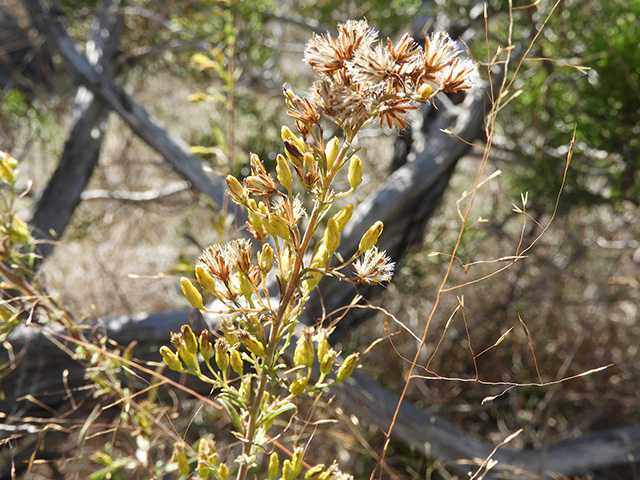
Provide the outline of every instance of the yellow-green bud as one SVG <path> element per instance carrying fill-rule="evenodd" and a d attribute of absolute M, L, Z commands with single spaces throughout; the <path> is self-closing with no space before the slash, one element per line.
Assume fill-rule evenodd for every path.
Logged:
<path fill-rule="evenodd" d="M 295 93 L 289 88 L 287 84 L 284 84 L 283 87 L 283 93 L 285 97 L 285 101 L 290 101 L 294 99 L 295 97 Z"/>
<path fill-rule="evenodd" d="M 229 471 L 228 467 L 226 463 L 222 463 L 218 468 L 218 473 L 221 479 L 224 480 L 228 480 L 229 475 Z"/>
<path fill-rule="evenodd" d="M 317 357 L 319 362 L 321 362 L 324 357 L 331 347 L 330 346 L 327 338 L 326 335 L 322 335 L 320 339 L 317 342 Z"/>
<path fill-rule="evenodd" d="M 202 438 L 199 443 L 198 450 L 198 460 L 197 471 L 202 480 L 208 480 L 211 476 L 217 464 L 217 455 L 214 441 L 210 438 Z"/>
<path fill-rule="evenodd" d="M 383 230 L 383 224 L 381 221 L 377 221 L 374 225 L 371 226 L 368 230 L 363 236 L 359 244 L 359 249 L 360 253 L 364 253 L 375 246 L 377 242 L 379 237 Z"/>
<path fill-rule="evenodd" d="M 215 358 L 216 364 L 220 370 L 224 372 L 228 368 L 229 364 L 229 355 L 227 352 L 226 348 L 220 347 L 222 346 L 217 346 L 215 352 Z"/>
<path fill-rule="evenodd" d="M 336 357 L 337 357 L 337 352 L 333 349 L 329 349 L 324 355 L 320 363 L 320 370 L 322 374 L 326 375 L 331 372 L 332 367 Z"/>
<path fill-rule="evenodd" d="M 317 252 L 314 255 L 310 265 L 311 268 L 323 268 L 327 266 L 329 261 L 329 253 L 328 249 L 323 242 L 318 248 Z"/>
<path fill-rule="evenodd" d="M 333 216 L 337 222 L 339 227 L 339 231 L 343 230 L 349 221 L 352 215 L 354 208 L 353 204 L 349 204 L 341 209 L 340 211 Z"/>
<path fill-rule="evenodd" d="M 253 289 L 252 284 L 249 278 L 244 274 L 239 274 L 239 282 L 240 292 L 245 298 L 249 299 L 253 294 Z"/>
<path fill-rule="evenodd" d="M 275 214 L 269 214 L 269 226 L 272 234 L 274 233 L 278 236 L 288 241 L 290 237 L 290 232 L 288 227 L 285 221 L 279 216 Z"/>
<path fill-rule="evenodd" d="M 216 291 L 215 282 L 213 278 L 208 271 L 208 270 L 201 265 L 197 265 L 195 268 L 195 272 L 196 278 L 205 291 L 214 295 L 217 295 Z"/>
<path fill-rule="evenodd" d="M 337 158 L 339 151 L 339 141 L 337 137 L 332 137 L 334 138 L 330 139 L 326 146 L 325 153 L 326 151 L 327 169 L 330 171 Z"/>
<path fill-rule="evenodd" d="M 270 480 L 276 477 L 278 473 L 279 469 L 279 458 L 277 452 L 274 451 L 270 456 L 269 460 L 268 471 L 268 480 Z"/>
<path fill-rule="evenodd" d="M 301 377 L 291 383 L 289 390 L 292 395 L 296 396 L 304 392 L 308 382 L 308 378 L 306 377 Z"/>
<path fill-rule="evenodd" d="M 310 367 L 313 363 L 315 354 L 312 342 L 311 336 L 305 332 L 305 334 L 298 339 L 294 353 L 294 366 L 306 366 Z"/>
<path fill-rule="evenodd" d="M 237 350 L 233 350 L 230 355 L 230 361 L 231 367 L 234 372 L 239 375 L 243 375 L 244 364 L 241 355 Z"/>
<path fill-rule="evenodd" d="M 239 340 L 236 331 L 231 323 L 228 319 L 224 319 L 221 323 L 221 328 L 223 332 L 224 337 L 227 341 L 232 347 L 238 344 Z"/>
<path fill-rule="evenodd" d="M 360 185 L 362 181 L 362 163 L 360 159 L 356 154 L 351 159 L 348 171 L 348 179 L 350 186 L 354 189 Z"/>
<path fill-rule="evenodd" d="M 420 87 L 417 91 L 418 94 L 425 100 L 431 97 L 433 93 L 433 89 L 430 85 L 425 83 L 425 84 Z"/>
<path fill-rule="evenodd" d="M 204 309 L 203 300 L 201 295 L 188 278 L 182 276 L 181 281 L 181 286 L 183 293 L 188 301 L 194 308 L 199 309 Z"/>
<path fill-rule="evenodd" d="M 174 445 L 174 456 L 179 472 L 183 475 L 189 475 L 190 473 L 189 465 L 187 457 L 185 451 L 185 442 L 176 442 Z"/>
<path fill-rule="evenodd" d="M 271 246 L 267 244 L 263 244 L 262 251 L 258 253 L 258 259 L 259 263 L 260 271 L 262 275 L 267 275 L 271 271 L 273 264 L 273 260 L 274 252 Z"/>
<path fill-rule="evenodd" d="M 282 480 L 294 480 L 295 478 L 295 474 L 294 476 L 292 465 L 290 460 L 286 459 L 283 463 L 282 470 Z"/>
<path fill-rule="evenodd" d="M 319 480 L 322 474 L 325 469 L 325 465 L 323 464 L 318 464 L 313 467 L 306 472 L 304 479 L 307 480 Z"/>
<path fill-rule="evenodd" d="M 252 353 L 257 356 L 262 357 L 265 355 L 264 345 L 257 340 L 253 335 L 247 334 L 241 339 L 246 348 Z"/>
<path fill-rule="evenodd" d="M 204 359 L 207 360 L 211 357 L 213 349 L 212 343 L 209 340 L 209 336 L 208 331 L 205 330 L 200 333 L 199 342 L 200 352 Z"/>
<path fill-rule="evenodd" d="M 324 243 L 326 247 L 329 252 L 334 252 L 338 248 L 340 241 L 340 228 L 338 223 L 335 218 L 330 218 L 327 224 L 327 228 L 324 235 Z"/>
<path fill-rule="evenodd" d="M 294 474 L 294 478 L 298 476 L 301 472 L 302 468 L 302 464 L 304 456 L 304 449 L 300 447 L 295 448 L 291 459 L 292 469 Z"/>
<path fill-rule="evenodd" d="M 226 179 L 227 184 L 230 195 L 235 204 L 244 205 L 248 202 L 248 192 L 233 175 L 228 175 Z"/>
<path fill-rule="evenodd" d="M 182 363 L 179 358 L 177 354 L 170 349 L 170 348 L 166 346 L 162 346 L 159 351 L 162 356 L 163 360 L 168 367 L 172 370 L 180 372 L 184 371 Z"/>
<path fill-rule="evenodd" d="M 282 154 L 278 154 L 276 158 L 277 164 L 276 169 L 278 181 L 282 184 L 285 188 L 290 189 L 292 184 L 292 174 L 288 163 L 285 158 Z"/>
<path fill-rule="evenodd" d="M 350 377 L 357 363 L 360 354 L 356 352 L 348 356 L 345 360 L 343 364 L 339 369 L 336 375 L 336 380 L 339 382 L 343 381 Z"/>
<path fill-rule="evenodd" d="M 314 155 L 308 152 L 304 154 L 303 159 L 303 163 L 305 172 L 308 173 L 313 172 L 316 161 Z"/>
<path fill-rule="evenodd" d="M 283 141 L 284 141 L 291 138 L 292 139 L 297 140 L 295 136 L 291 130 L 286 126 L 282 126 L 281 131 L 281 137 Z"/>
<path fill-rule="evenodd" d="M 196 336 L 189 325 L 186 324 L 181 326 L 182 340 L 188 353 L 197 354 L 198 350 L 198 342 Z"/>

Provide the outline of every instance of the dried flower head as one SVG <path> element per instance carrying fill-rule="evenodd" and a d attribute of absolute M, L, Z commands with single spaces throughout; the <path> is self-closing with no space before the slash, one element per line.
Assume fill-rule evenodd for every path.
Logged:
<path fill-rule="evenodd" d="M 351 20 L 338 26 L 339 33 L 337 41 L 329 34 L 323 35 L 314 35 L 305 48 L 304 57 L 304 61 L 310 65 L 314 70 L 326 74 L 330 74 L 346 67 L 346 62 L 350 61 L 359 49 L 369 47 L 375 40 L 377 36 L 377 32 L 369 27 L 365 20 L 357 21 Z"/>
<path fill-rule="evenodd" d="M 306 213 L 304 207 L 300 199 L 296 197 L 291 200 L 290 197 L 275 197 L 272 201 L 272 212 L 281 217 L 287 219 L 290 224 L 295 225 Z"/>
<path fill-rule="evenodd" d="M 366 253 L 353 264 L 357 281 L 367 285 L 374 285 L 384 281 L 389 281 L 393 274 L 395 263 L 386 255 L 384 251 L 379 251 L 376 246 L 366 251 Z"/>
<path fill-rule="evenodd" d="M 250 243 L 245 239 L 237 239 L 228 243 L 225 248 L 227 257 L 239 272 L 246 274 L 252 269 L 251 261 L 251 254 Z"/>
<path fill-rule="evenodd" d="M 337 123 L 346 127 L 362 126 L 366 121 L 372 117 L 374 102 L 377 98 L 375 91 L 369 85 L 362 83 L 357 83 L 350 85 L 346 85 L 328 77 L 324 77 L 315 82 L 312 88 L 312 96 L 314 100 L 322 109 L 325 114 L 334 119 Z"/>
<path fill-rule="evenodd" d="M 454 93 L 471 87 L 477 82 L 477 67 L 473 61 L 460 59 L 455 43 L 446 33 L 438 32 L 425 39 L 424 49 L 407 33 L 395 44 L 387 38 L 386 45 L 372 45 L 378 34 L 368 26 L 365 21 L 350 21 L 339 26 L 339 35 L 337 41 L 330 35 L 314 36 L 305 49 L 305 61 L 319 74 L 320 79 L 314 83 L 311 94 L 313 102 L 345 129 L 357 129 L 376 117 L 380 117 L 380 127 L 406 129 L 406 114 L 416 107 L 413 102 L 426 103 L 439 92 Z M 298 124 L 307 115 L 303 112 L 311 107 L 300 106 L 290 112 L 296 119 L 298 130 L 303 133 L 307 133 L 307 127 L 301 128 Z M 293 96 L 289 95 L 289 103 L 293 102 Z"/>
<path fill-rule="evenodd" d="M 226 254 L 224 247 L 216 244 L 217 245 L 212 245 L 206 248 L 198 259 L 198 263 L 208 270 L 211 276 L 225 283 L 228 281 L 231 271 L 231 264 Z"/>

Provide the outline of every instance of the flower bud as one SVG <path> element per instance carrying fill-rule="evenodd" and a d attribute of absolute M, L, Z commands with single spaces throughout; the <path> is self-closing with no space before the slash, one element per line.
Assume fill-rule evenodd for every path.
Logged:
<path fill-rule="evenodd" d="M 163 360 L 169 369 L 180 372 L 184 371 L 183 365 L 179 358 L 177 354 L 170 349 L 170 348 L 166 346 L 161 346 L 159 351 L 162 356 Z"/>
<path fill-rule="evenodd" d="M 244 367 L 244 363 L 242 359 L 241 355 L 238 351 L 234 349 L 230 355 L 230 361 L 231 367 L 234 372 L 239 375 L 243 374 Z"/>
<path fill-rule="evenodd" d="M 349 204 L 341 209 L 341 210 L 337 213 L 332 217 L 337 221 L 339 227 L 339 231 L 343 230 L 349 221 L 352 215 L 354 208 L 353 204 Z"/>
<path fill-rule="evenodd" d="M 269 214 L 268 220 L 269 224 L 268 231 L 270 228 L 272 234 L 274 234 L 288 241 L 290 237 L 290 232 L 288 227 L 285 221 L 279 216 L 275 214 Z"/>
<path fill-rule="evenodd" d="M 215 356 L 215 360 L 216 364 L 221 371 L 226 371 L 229 365 L 229 355 L 226 349 L 216 345 Z"/>
<path fill-rule="evenodd" d="M 248 194 L 246 190 L 234 176 L 228 175 L 226 179 L 227 184 L 230 196 L 234 202 L 239 205 L 245 205 L 248 200 Z"/>
<path fill-rule="evenodd" d="M 317 340 L 317 357 L 319 362 L 323 361 L 322 360 L 329 350 L 331 348 L 327 338 L 327 334 L 321 334 Z"/>
<path fill-rule="evenodd" d="M 213 470 L 217 464 L 217 455 L 214 441 L 210 438 L 202 438 L 199 443 L 198 448 L 198 457 L 197 472 L 202 480 L 208 480 L 212 478 Z"/>
<path fill-rule="evenodd" d="M 224 337 L 227 341 L 230 346 L 236 346 L 239 342 L 238 336 L 231 322 L 227 319 L 223 319 L 220 324 Z"/>
<path fill-rule="evenodd" d="M 269 460 L 268 471 L 268 480 L 270 480 L 276 477 L 278 473 L 279 469 L 279 458 L 277 452 L 274 451 L 270 456 Z"/>
<path fill-rule="evenodd" d="M 360 159 L 356 154 L 351 159 L 348 171 L 348 180 L 351 188 L 355 189 L 361 184 L 362 180 L 362 163 Z"/>
<path fill-rule="evenodd" d="M 307 480 L 319 480 L 321 476 L 325 469 L 325 465 L 323 464 L 318 464 L 313 467 L 306 472 L 304 479 Z"/>
<path fill-rule="evenodd" d="M 360 354 L 356 352 L 352 354 L 347 357 L 342 365 L 339 369 L 336 375 L 336 380 L 339 382 L 343 381 L 350 377 L 357 363 Z"/>
<path fill-rule="evenodd" d="M 251 282 L 247 275 L 243 274 L 239 274 L 239 282 L 240 292 L 245 298 L 250 299 L 253 294 L 253 287 Z"/>
<path fill-rule="evenodd" d="M 215 282 L 213 278 L 210 274 L 208 270 L 201 265 L 197 265 L 195 268 L 195 272 L 196 278 L 205 291 L 214 295 L 217 295 L 216 291 Z"/>
<path fill-rule="evenodd" d="M 330 373 L 333 366 L 334 361 L 337 356 L 337 352 L 333 349 L 329 349 L 324 355 L 320 363 L 320 370 L 323 375 L 326 375 Z"/>
<path fill-rule="evenodd" d="M 294 478 L 300 475 L 302 469 L 302 465 L 304 457 L 304 449 L 300 447 L 294 448 L 294 451 L 291 460 L 292 469 L 294 476 Z"/>
<path fill-rule="evenodd" d="M 282 480 L 293 480 L 295 479 L 295 475 L 293 474 L 293 470 L 291 462 L 289 459 L 285 459 L 283 463 L 282 470 Z"/>
<path fill-rule="evenodd" d="M 333 137 L 327 144 L 325 149 L 327 164 L 327 170 L 330 171 L 337 158 L 339 151 L 339 141 L 337 137 Z"/>
<path fill-rule="evenodd" d="M 183 475 L 187 476 L 190 474 L 190 470 L 188 460 L 185 451 L 185 443 L 181 441 L 174 444 L 174 456 L 179 472 Z"/>
<path fill-rule="evenodd" d="M 288 139 L 293 139 L 297 138 L 295 136 L 288 126 L 282 126 L 281 131 L 281 137 L 284 142 Z"/>
<path fill-rule="evenodd" d="M 381 221 L 377 221 L 374 225 L 371 226 L 368 230 L 363 236 L 359 244 L 359 252 L 363 253 L 367 251 L 375 246 L 377 242 L 379 237 L 383 230 L 383 224 Z"/>
<path fill-rule="evenodd" d="M 276 168 L 277 176 L 278 180 L 285 188 L 290 189 L 292 184 L 292 176 L 291 171 L 287 162 L 285 158 L 282 154 L 278 154 L 276 158 L 277 163 Z"/>
<path fill-rule="evenodd" d="M 246 348 L 252 353 L 257 356 L 262 357 L 265 355 L 264 345 L 257 340 L 254 336 L 250 334 L 243 335 L 242 341 Z"/>
<path fill-rule="evenodd" d="M 291 383 L 289 390 L 292 395 L 296 396 L 304 392 L 305 389 L 308 383 L 308 377 L 300 377 L 295 381 Z"/>
<path fill-rule="evenodd" d="M 200 335 L 198 343 L 200 348 L 200 352 L 202 356 L 207 361 L 212 355 L 213 348 L 212 344 L 209 340 L 209 334 L 207 330 L 203 330 Z"/>
<path fill-rule="evenodd" d="M 294 353 L 294 366 L 312 366 L 314 360 L 315 352 L 313 347 L 311 335 L 306 331 L 299 339 L 298 339 Z"/>
<path fill-rule="evenodd" d="M 273 264 L 273 258 L 274 254 L 273 250 L 271 246 L 267 244 L 263 244 L 262 251 L 258 253 L 258 257 L 260 272 L 263 275 L 267 275 L 271 271 Z"/>
<path fill-rule="evenodd" d="M 327 228 L 324 235 L 324 243 L 328 251 L 332 253 L 336 250 L 339 245 L 340 241 L 340 230 L 338 222 L 334 218 L 330 218 L 327 224 Z"/>
<path fill-rule="evenodd" d="M 298 147 L 296 141 L 288 137 L 284 142 L 285 150 L 287 157 L 292 164 L 300 169 L 302 166 L 302 162 L 303 154 Z"/>
<path fill-rule="evenodd" d="M 181 286 L 183 293 L 193 308 L 200 309 L 204 309 L 202 297 L 198 290 L 196 289 L 188 278 L 182 276 L 181 281 Z"/>
<path fill-rule="evenodd" d="M 187 351 L 192 354 L 197 354 L 198 350 L 198 343 L 197 338 L 192 330 L 190 326 L 185 324 L 181 328 L 182 341 Z"/>
<path fill-rule="evenodd" d="M 218 473 L 221 479 L 224 480 L 228 480 L 229 474 L 229 469 L 226 463 L 222 463 L 218 468 Z"/>
<path fill-rule="evenodd" d="M 423 100 L 427 100 L 428 99 L 432 96 L 434 91 L 432 87 L 427 83 L 425 83 L 425 84 L 418 88 L 417 92 Z"/>
<path fill-rule="evenodd" d="M 305 173 L 311 173 L 315 171 L 315 166 L 316 160 L 313 154 L 309 152 L 308 152 L 303 155 L 303 161 L 304 169 Z"/>

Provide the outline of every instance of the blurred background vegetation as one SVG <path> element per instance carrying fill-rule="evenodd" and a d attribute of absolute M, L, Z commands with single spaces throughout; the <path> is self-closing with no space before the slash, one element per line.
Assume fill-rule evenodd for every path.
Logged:
<path fill-rule="evenodd" d="M 513 57 L 516 64 L 540 28 L 545 25 L 514 80 L 509 95 L 515 95 L 498 114 L 488 173 L 503 172 L 483 186 L 463 238 L 461 264 L 518 254 L 518 242 L 527 245 L 540 234 L 539 226 L 512 211 L 528 191 L 527 214 L 544 226 L 553 214 L 574 129 L 575 149 L 554 222 L 524 260 L 498 275 L 446 295 L 424 353 L 432 374 L 449 378 L 478 376 L 481 380 L 531 382 L 554 380 L 612 363 L 607 371 L 549 387 L 515 389 L 484 406 L 481 399 L 501 392 L 500 387 L 447 380 L 416 381 L 407 398 L 481 438 L 498 442 L 520 427 L 525 429 L 515 446 L 536 446 L 603 428 L 640 422 L 640 213 L 640 0 L 577 0 L 525 2 L 488 1 L 486 38 L 481 3 L 473 1 L 364 0 L 359 2 L 313 1 L 150 1 L 125 2 L 125 25 L 120 56 L 127 91 L 206 159 L 213 172 L 244 174 L 250 151 L 272 160 L 280 149 L 280 126 L 287 122 L 280 96 L 284 81 L 300 94 L 309 88 L 312 75 L 300 61 L 306 39 L 350 18 L 365 18 L 386 37 L 397 38 L 422 18 L 431 18 L 435 28 L 444 19 L 465 38 L 472 56 L 482 65 L 498 45 L 507 46 L 509 18 L 513 17 Z M 181 180 L 157 154 L 139 140 L 115 115 L 111 115 L 100 161 L 73 219 L 42 271 L 46 285 L 77 318 L 96 318 L 185 307 L 174 275 L 191 267 L 202 246 L 234 236 L 233 226 L 203 198 L 188 189 L 147 202 L 111 198 L 100 191 L 158 191 Z M 28 18 L 17 0 L 1 6 L 0 51 L 19 60 L 19 76 L 1 67 L 0 146 L 20 161 L 21 181 L 33 180 L 32 195 L 41 192 L 58 163 L 68 132 L 76 87 L 57 58 L 29 32 Z M 422 246 L 411 251 L 400 264 L 394 280 L 375 302 L 420 336 L 446 268 L 448 257 L 430 252 L 450 252 L 459 232 L 458 201 L 473 185 L 483 148 L 478 148 L 460 162 L 437 215 L 431 221 Z M 369 474 L 384 440 L 377 430 L 330 404 L 309 406 L 341 421 L 315 431 L 318 462 L 336 458 L 359 479 Z M 358 349 L 392 333 L 364 356 L 364 371 L 392 390 L 400 392 L 414 344 L 386 315 L 381 315 L 341 341 L 344 352 Z M 394 442 L 387 457 L 390 478 L 453 478 L 435 459 L 426 459 Z M 368 166 L 366 191 L 372 191 L 388 169 L 397 133 L 374 131 L 360 140 Z M 98 436 L 85 451 L 70 464 L 54 466 L 67 479 L 113 465 L 116 447 Z M 196 439 L 217 417 L 188 399 L 170 404 L 178 435 L 193 421 L 189 435 Z M 60 12 L 74 37 L 83 43 L 97 2 L 59 1 Z M 135 428 L 168 458 L 172 447 L 158 430 L 146 432 L 141 419 Z M 629 478 L 629 470 L 590 472 L 590 478 Z M 469 280 L 469 270 L 457 266 L 450 281 L 452 286 Z M 466 315 L 448 324 L 447 319 L 463 295 Z M 514 331 L 499 345 L 476 359 L 474 355 L 489 347 L 512 326 Z M 49 478 L 54 467 L 43 465 L 30 478 Z M 132 478 L 113 470 L 92 478 Z M 21 208 L 27 213 L 34 196 L 25 197 Z M 118 445 L 119 455 L 128 459 L 126 445 Z M 532 338 L 535 360 L 527 342 Z M 481 265 L 471 275 L 482 276 Z"/>

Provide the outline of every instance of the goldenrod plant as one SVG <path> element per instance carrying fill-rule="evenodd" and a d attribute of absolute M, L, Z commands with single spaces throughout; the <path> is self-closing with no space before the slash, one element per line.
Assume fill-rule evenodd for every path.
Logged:
<path fill-rule="evenodd" d="M 240 239 L 206 248 L 195 266 L 196 287 L 186 276 L 180 280 L 183 293 L 193 308 L 222 315 L 221 331 L 213 342 L 207 330 L 197 336 L 187 324 L 171 338 L 175 349 L 163 345 L 160 352 L 169 369 L 193 375 L 213 386 L 216 399 L 224 408 L 243 449 L 233 461 L 218 459 L 213 441 L 199 441 L 196 458 L 189 459 L 189 451 L 182 443 L 176 444 L 174 456 L 179 472 L 192 478 L 224 480 L 233 474 L 239 480 L 246 480 L 259 463 L 268 464 L 267 478 L 351 479 L 334 464 L 303 469 L 304 448 L 296 447 L 291 457 L 281 462 L 271 443 L 276 418 L 294 413 L 294 397 L 306 393 L 316 394 L 351 375 L 359 359 L 356 352 L 342 360 L 329 343 L 330 327 L 319 324 L 305 329 L 296 343 L 292 366 L 286 364 L 283 355 L 293 340 L 295 328 L 312 291 L 324 276 L 331 275 L 344 281 L 372 285 L 391 280 L 395 263 L 375 246 L 384 226 L 378 221 L 364 234 L 354 255 L 346 260 L 337 254 L 341 233 L 351 218 L 353 205 L 334 210 L 334 201 L 351 195 L 362 182 L 363 163 L 352 142 L 364 126 L 375 123 L 380 127 L 406 129 L 408 113 L 420 103 L 429 103 L 439 92 L 452 93 L 471 88 L 477 80 L 476 63 L 461 56 L 455 44 L 446 33 L 435 33 L 426 39 L 424 48 L 406 33 L 398 42 L 377 43 L 377 32 L 363 20 L 347 22 L 338 26 L 338 36 L 315 35 L 306 46 L 304 60 L 318 75 L 308 97 L 300 97 L 285 85 L 284 98 L 288 115 L 294 119 L 294 130 L 282 126 L 283 154 L 278 154 L 275 179 L 255 153 L 250 156 L 251 174 L 241 181 L 233 176 L 227 176 L 228 193 L 233 201 L 247 211 L 247 229 L 253 240 Z M 321 122 L 323 113 L 342 130 L 342 135 L 326 139 Z M 217 301 L 209 307 L 201 293 L 211 294 Z M 312 366 L 317 362 L 319 375 L 312 378 Z M 299 196 L 303 196 L 310 211 L 306 211 Z"/>

